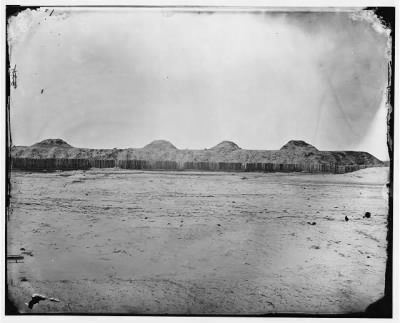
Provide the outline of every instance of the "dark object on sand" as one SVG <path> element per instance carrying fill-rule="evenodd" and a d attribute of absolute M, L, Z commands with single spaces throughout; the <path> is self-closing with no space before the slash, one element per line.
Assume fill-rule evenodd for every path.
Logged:
<path fill-rule="evenodd" d="M 39 303 L 40 301 L 48 299 L 47 298 L 47 297 L 43 295 L 37 294 L 32 294 L 32 298 L 31 301 L 27 304 L 30 309 L 32 309 L 34 305 Z"/>
<path fill-rule="evenodd" d="M 56 298 L 52 297 L 48 299 L 50 300 L 48 301 L 56 302 L 60 302 L 60 300 Z"/>
<path fill-rule="evenodd" d="M 371 217 L 371 213 L 370 212 L 366 212 L 364 216 L 362 217 L 365 218 L 370 218 Z"/>
<path fill-rule="evenodd" d="M 249 179 L 248 178 L 244 176 L 240 178 L 242 179 L 243 180 Z"/>
<path fill-rule="evenodd" d="M 312 225 L 316 225 L 316 222 L 307 222 L 307 224 Z"/>
<path fill-rule="evenodd" d="M 7 255 L 7 260 L 15 260 L 16 263 L 18 263 L 19 259 L 22 263 L 23 262 L 24 256 L 20 255 Z"/>
<path fill-rule="evenodd" d="M 345 217 L 345 220 L 346 222 L 350 220 L 349 219 L 346 215 Z"/>

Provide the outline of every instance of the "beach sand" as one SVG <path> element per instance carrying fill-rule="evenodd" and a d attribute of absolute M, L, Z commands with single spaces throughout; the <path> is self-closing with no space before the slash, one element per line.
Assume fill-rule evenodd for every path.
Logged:
<path fill-rule="evenodd" d="M 46 173 L 11 172 L 12 191 L 10 219 L 7 223 L 8 254 L 20 254 L 22 248 L 33 253 L 24 255 L 24 263 L 7 263 L 9 297 L 22 313 L 120 313 L 143 314 L 256 314 L 280 312 L 291 313 L 343 313 L 364 311 L 368 305 L 383 296 L 386 260 L 387 202 L 384 197 L 388 168 L 372 168 L 341 175 L 317 174 L 289 174 L 185 172 L 146 172 L 111 169 Z M 31 310 L 25 304 L 34 292 L 57 298 L 60 302 L 42 301 Z M 371 219 L 362 218 L 366 211 L 371 212 Z"/>

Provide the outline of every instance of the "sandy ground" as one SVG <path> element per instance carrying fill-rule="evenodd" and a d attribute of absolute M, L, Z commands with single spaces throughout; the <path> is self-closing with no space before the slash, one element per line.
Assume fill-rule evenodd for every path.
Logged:
<path fill-rule="evenodd" d="M 99 170 L 47 173 L 12 172 L 12 212 L 8 227 L 8 254 L 20 254 L 20 247 L 32 252 L 32 256 L 26 255 L 23 263 L 8 263 L 8 284 L 10 297 L 22 312 L 31 313 L 57 312 L 168 314 L 256 314 L 276 312 L 339 313 L 362 311 L 372 302 L 383 296 L 386 253 L 387 203 L 383 197 L 388 168 L 372 168 L 343 175 L 232 173 L 148 172 L 113 170 Z M 33 292 L 60 299 L 59 303 L 43 301 L 30 310 L 25 304 Z M 373 215 L 369 220 L 362 217 L 367 210 Z"/>

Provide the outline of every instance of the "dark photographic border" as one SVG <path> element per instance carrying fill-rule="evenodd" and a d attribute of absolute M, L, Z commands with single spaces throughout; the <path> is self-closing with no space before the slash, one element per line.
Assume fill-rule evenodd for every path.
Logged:
<path fill-rule="evenodd" d="M 225 317 L 301 317 L 324 318 L 393 318 L 393 213 L 394 147 L 394 105 L 395 81 L 394 77 L 395 67 L 395 7 L 367 7 L 363 10 L 372 10 L 386 27 L 390 30 L 391 44 L 391 59 L 388 65 L 387 106 L 387 144 L 390 160 L 389 191 L 387 225 L 387 257 L 385 279 L 385 293 L 384 297 L 369 305 L 365 312 L 339 314 L 341 315 L 290 313 L 269 313 L 261 315 L 221 315 Z M 11 71 L 10 60 L 10 49 L 7 41 L 8 29 L 8 21 L 10 17 L 15 16 L 27 9 L 36 10 L 41 6 L 6 5 L 5 15 L 6 19 L 4 27 L 6 31 L 5 44 L 6 53 L 5 58 L 5 80 L 6 88 L 5 103 L 6 137 L 5 162 L 5 240 L 4 249 L 7 256 L 7 223 L 10 214 L 11 170 L 11 157 L 12 137 L 10 119 L 10 76 Z M 72 7 L 91 8 L 95 7 L 108 8 L 127 8 L 164 9 L 192 11 L 198 13 L 219 10 L 226 11 L 233 10 L 238 11 L 243 10 L 256 12 L 263 9 L 269 9 L 269 7 L 201 6 L 184 5 L 174 6 L 136 5 L 132 6 L 126 5 L 73 5 L 69 6 L 63 5 L 47 5 L 44 7 Z M 5 261 L 5 315 L 21 315 L 26 316 L 35 315 L 58 316 L 151 316 L 216 317 L 220 315 L 168 315 L 134 314 L 74 313 L 49 313 L 33 314 L 27 313 L 21 314 L 8 297 L 7 274 L 7 261 Z"/>

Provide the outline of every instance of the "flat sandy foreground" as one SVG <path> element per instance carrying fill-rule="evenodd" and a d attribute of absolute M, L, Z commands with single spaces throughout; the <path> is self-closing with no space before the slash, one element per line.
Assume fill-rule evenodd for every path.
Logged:
<path fill-rule="evenodd" d="M 49 173 L 12 172 L 12 209 L 8 228 L 8 254 L 20 254 L 23 247 L 32 256 L 25 254 L 23 263 L 7 262 L 9 295 L 22 313 L 70 313 L 191 314 L 256 314 L 280 312 L 323 313 L 343 313 L 364 311 L 368 305 L 383 296 L 386 259 L 387 203 L 384 198 L 388 168 L 371 168 L 342 175 L 274 174 L 250 173 L 149 172 L 118 170 L 114 169 Z M 42 301 L 30 310 L 26 304 L 34 292 L 57 298 L 60 302 Z M 370 219 L 362 218 L 367 211 L 372 214 Z"/>

